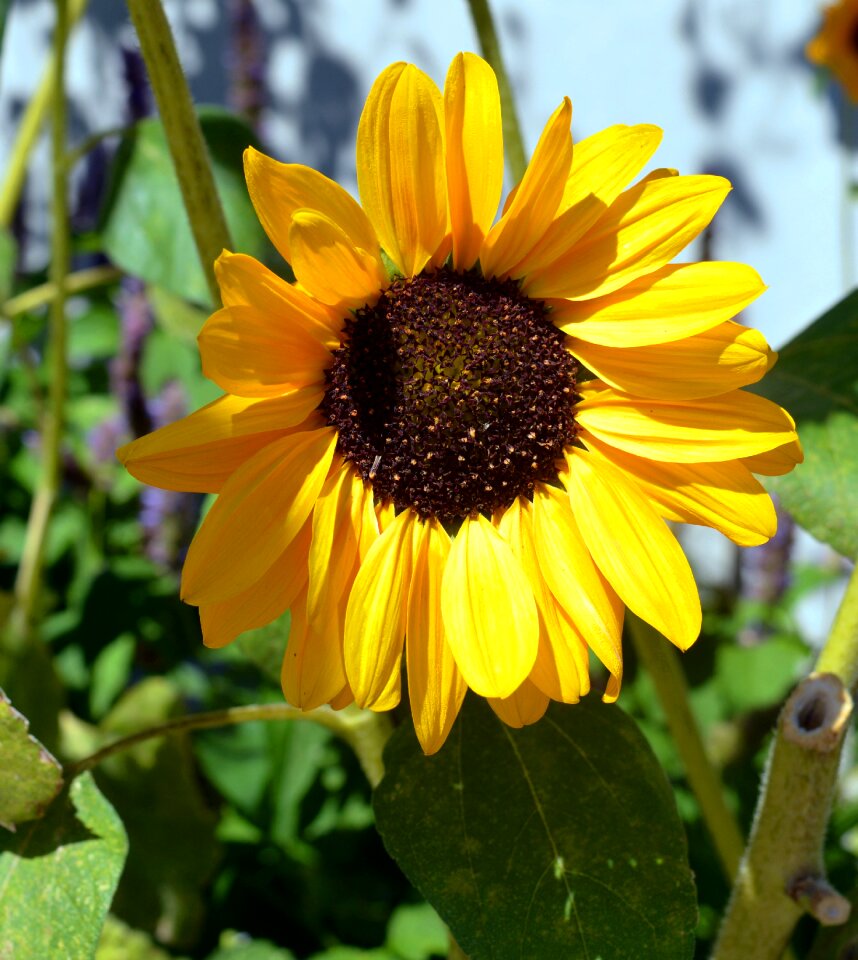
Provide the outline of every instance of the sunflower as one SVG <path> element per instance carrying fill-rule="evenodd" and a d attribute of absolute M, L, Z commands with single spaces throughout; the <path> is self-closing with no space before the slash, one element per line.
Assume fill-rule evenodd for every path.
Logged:
<path fill-rule="evenodd" d="M 850 100 L 858 103 L 858 2 L 854 0 L 842 0 L 825 8 L 823 15 L 823 22 L 819 31 L 809 42 L 806 47 L 806 55 L 811 62 L 830 71 L 843 87 Z"/>
<path fill-rule="evenodd" d="M 684 651 L 700 631 L 701 605 L 689 565 L 666 521 L 708 525 L 742 545 L 762 544 L 776 532 L 773 505 L 754 475 L 786 473 L 802 458 L 793 422 L 781 407 L 739 388 L 760 379 L 775 359 L 762 336 L 730 319 L 765 288 L 754 270 L 737 263 L 669 263 L 709 222 L 731 187 L 723 178 L 656 171 L 629 187 L 660 143 L 661 130 L 649 125 L 611 127 L 572 146 L 570 101 L 565 98 L 547 122 L 526 172 L 495 222 L 504 173 L 499 93 L 494 73 L 482 59 L 466 52 L 452 60 L 443 93 L 416 66 L 396 62 L 375 80 L 356 134 L 360 205 L 344 189 L 309 167 L 277 162 L 250 148 L 245 155 L 248 188 L 259 219 L 298 280 L 290 285 L 251 257 L 224 252 L 215 265 L 224 303 L 198 336 L 204 371 L 226 394 L 189 417 L 123 447 L 118 456 L 135 477 L 160 487 L 218 494 L 190 547 L 182 576 L 182 599 L 199 607 L 205 644 L 215 648 L 291 609 L 292 623 L 281 674 L 285 697 L 304 710 L 326 704 L 388 710 L 400 702 L 403 653 L 415 730 L 427 754 L 442 746 L 469 686 L 513 727 L 537 721 L 551 699 L 573 704 L 589 690 L 589 652 L 607 668 L 606 701 L 617 699 L 622 675 L 621 632 L 626 605 Z"/>

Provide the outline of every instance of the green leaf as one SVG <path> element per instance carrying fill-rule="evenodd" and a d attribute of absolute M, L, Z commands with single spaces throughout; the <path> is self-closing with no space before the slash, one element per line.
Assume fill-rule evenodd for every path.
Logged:
<path fill-rule="evenodd" d="M 287 950 L 278 947 L 269 941 L 250 939 L 246 935 L 227 930 L 221 935 L 219 948 L 206 959 L 209 960 L 294 960 L 293 954 Z"/>
<path fill-rule="evenodd" d="M 501 723 L 481 699 L 470 696 L 446 744 L 436 756 L 423 757 L 410 725 L 398 727 L 385 752 L 386 775 L 375 794 L 376 824 L 391 855 L 449 926 L 470 960 L 534 958 L 541 960 L 685 960 L 692 955 L 696 917 L 695 892 L 683 832 L 668 783 L 638 728 L 619 708 L 590 700 L 575 706 L 553 705 L 545 717 L 533 726 L 514 731 Z"/>
<path fill-rule="evenodd" d="M 0 782 L 0 825 L 13 830 L 13 825 L 40 817 L 62 787 L 62 769 L 57 761 L 42 744 L 28 733 L 29 721 L 12 707 L 10 702 L 0 688 L 0 768 L 2 775 Z"/>
<path fill-rule="evenodd" d="M 153 942 L 145 933 L 132 929 L 115 917 L 108 915 L 95 952 L 94 960 L 175 960 L 172 956 L 159 948 Z"/>
<path fill-rule="evenodd" d="M 190 301 L 210 306 L 211 302 L 190 229 L 161 121 L 150 119 L 137 124 L 126 136 L 119 151 L 110 196 L 101 226 L 104 248 L 115 264 L 130 273 Z M 221 109 L 209 107 L 199 110 L 201 126 L 209 151 L 215 180 L 236 250 L 264 258 L 269 246 L 250 202 L 243 177 L 242 154 L 246 147 L 257 142 L 249 127 L 237 117 Z"/>
<path fill-rule="evenodd" d="M 181 946 L 194 941 L 203 912 L 202 888 L 209 878 L 219 853 L 215 837 L 215 816 L 202 798 L 190 748 L 185 735 L 151 739 L 105 760 L 98 766 L 98 784 L 123 818 L 128 834 L 131 851 L 113 905 L 113 912 L 134 928 L 157 934 L 160 942 Z M 72 731 L 80 749 L 88 752 L 116 738 L 159 724 L 180 712 L 179 694 L 170 682 L 162 678 L 148 678 L 126 692 L 97 729 L 87 728 L 96 738 L 87 745 L 85 730 Z M 73 745 L 69 737 L 65 744 L 68 751 Z"/>
<path fill-rule="evenodd" d="M 394 911 L 389 924 L 386 943 L 390 950 L 403 960 L 426 960 L 434 955 L 447 955 L 449 944 L 447 928 L 430 904 L 401 905 Z"/>
<path fill-rule="evenodd" d="M 52 805 L 46 816 L 13 838 L 0 838 L 0 957 L 62 958 L 66 960 L 91 960 L 126 857 L 128 843 L 123 826 L 112 806 L 99 791 L 89 773 L 84 773 L 73 781 L 67 794 Z"/>
<path fill-rule="evenodd" d="M 774 636 L 757 645 L 744 647 L 733 644 L 721 644 L 716 651 L 716 680 L 722 695 L 726 700 L 735 714 L 772 706 L 783 701 L 789 691 L 806 672 L 808 650 L 801 642 L 792 638 Z"/>
<path fill-rule="evenodd" d="M 854 292 L 813 323 L 781 350 L 777 364 L 753 390 L 784 406 L 796 419 L 806 461 L 787 476 L 771 478 L 769 485 L 800 524 L 816 537 L 848 557 L 858 557 L 858 526 L 854 519 L 858 514 L 858 292 Z"/>

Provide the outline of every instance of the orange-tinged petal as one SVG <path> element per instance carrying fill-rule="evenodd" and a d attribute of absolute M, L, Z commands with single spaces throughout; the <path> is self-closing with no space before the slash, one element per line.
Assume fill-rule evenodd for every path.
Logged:
<path fill-rule="evenodd" d="M 722 324 L 691 337 L 665 344 L 631 347 L 608 347 L 574 339 L 567 343 L 568 348 L 587 368 L 616 389 L 642 397 L 670 400 L 683 400 L 714 396 L 759 381 L 775 362 L 776 356 L 758 331 L 727 320 Z"/>
<path fill-rule="evenodd" d="M 446 167 L 452 235 L 453 267 L 457 270 L 468 270 L 478 258 L 483 238 L 490 228 L 497 210 L 503 183 L 504 165 L 500 98 L 495 73 L 485 61 L 471 53 L 460 53 L 453 59 L 447 75 L 444 92 L 444 110 L 446 129 Z"/>
<path fill-rule="evenodd" d="M 359 547 L 364 501 L 362 483 L 351 464 L 346 462 L 331 472 L 314 506 L 312 526 L 312 543 L 309 554 L 309 585 L 306 605 L 308 622 L 315 627 L 330 616 L 330 611 L 336 609 L 351 580 L 359 558 Z"/>
<path fill-rule="evenodd" d="M 361 201 L 385 251 L 405 276 L 414 276 L 423 269 L 445 237 L 447 230 L 447 198 L 442 129 L 443 109 L 440 92 L 430 78 L 411 64 L 397 63 L 387 68 L 375 81 L 362 112 L 357 135 L 357 176 Z"/>
<path fill-rule="evenodd" d="M 310 513 L 327 476 L 336 443 L 336 431 L 325 428 L 287 436 L 268 445 L 236 471 L 225 484 L 220 495 L 206 516 L 189 549 L 182 574 L 182 597 L 187 602 L 198 606 L 232 597 L 251 586 L 266 571 L 297 535 Z"/>
<path fill-rule="evenodd" d="M 663 134 L 659 127 L 648 125 L 626 126 L 617 124 L 574 144 L 572 163 L 561 201 L 554 219 L 539 242 L 511 272 L 520 277 L 552 262 L 564 253 L 591 227 L 641 169 L 659 145 Z"/>
<path fill-rule="evenodd" d="M 803 462 L 804 456 L 800 441 L 797 438 L 789 442 L 773 449 L 748 457 L 742 458 L 741 462 L 753 473 L 765 476 L 779 476 L 790 472 L 797 465 Z"/>
<path fill-rule="evenodd" d="M 456 662 L 469 686 L 482 696 L 503 698 L 509 696 L 523 682 L 533 665 L 538 648 L 539 624 L 533 592 L 521 566 L 506 541 L 485 517 L 478 515 L 463 522 L 453 542 L 444 573 L 441 596 L 444 625 Z"/>
<path fill-rule="evenodd" d="M 572 141 L 570 129 L 572 106 L 568 98 L 564 98 L 547 123 L 523 178 L 516 188 L 514 197 L 498 222 L 492 227 L 483 244 L 480 255 L 481 266 L 484 276 L 505 276 L 541 238 L 554 217 L 562 196 L 572 160 Z"/>
<path fill-rule="evenodd" d="M 400 666 L 405 630 L 408 587 L 411 573 L 412 527 L 417 515 L 407 508 L 399 514 L 370 548 L 352 587 L 346 610 L 344 655 L 348 680 L 358 705 L 375 710 L 388 710 L 400 701 Z"/>
<path fill-rule="evenodd" d="M 596 565 L 583 539 L 567 496 L 562 491 L 544 484 L 538 484 L 534 491 L 533 510 L 534 539 L 541 572 L 555 598 L 598 658 L 613 675 L 620 675 L 622 670 L 621 638 L 624 609 L 616 593 Z"/>
<path fill-rule="evenodd" d="M 698 334 L 730 319 L 762 293 L 766 288 L 756 271 L 744 264 L 708 261 L 699 263 L 671 264 L 630 282 L 614 293 L 582 301 L 548 300 L 553 320 L 564 332 L 581 340 L 606 346 L 630 347 L 669 342 Z"/>
<path fill-rule="evenodd" d="M 634 280 L 663 266 L 693 240 L 709 223 L 731 188 L 723 177 L 700 175 L 668 177 L 645 181 L 622 193 L 588 232 L 576 243 L 550 264 L 528 274 L 521 287 L 529 297 L 557 297 L 583 299 L 606 295 Z"/>
<path fill-rule="evenodd" d="M 231 598 L 200 607 L 200 616 L 204 645 L 213 648 L 223 647 L 244 632 L 268 624 L 286 611 L 307 585 L 307 560 L 311 535 L 311 523 L 307 521 L 299 533 L 263 576 L 248 589 Z"/>
<path fill-rule="evenodd" d="M 333 349 L 339 346 L 343 314 L 315 300 L 295 285 L 288 283 L 251 256 L 223 251 L 214 264 L 224 306 L 251 306 L 268 318 L 272 324 L 289 328 L 296 326 L 313 335 L 326 348 Z"/>
<path fill-rule="evenodd" d="M 354 697 L 348 684 L 333 698 L 328 702 L 333 710 L 338 711 L 354 703 Z"/>
<path fill-rule="evenodd" d="M 309 624 L 306 612 L 306 591 L 302 591 L 292 606 L 292 619 L 288 644 L 281 667 L 281 684 L 285 697 L 289 703 L 304 710 L 311 710 L 338 698 L 346 685 L 342 651 L 343 635 L 344 603 L 329 610 L 327 619 L 315 625 Z"/>
<path fill-rule="evenodd" d="M 413 523 L 413 567 L 408 598 L 406 656 L 409 697 L 415 730 L 423 751 L 428 755 L 435 753 L 444 743 L 462 704 L 467 688 L 446 639 L 441 610 L 441 587 L 443 574 L 450 548 L 450 538 L 436 519 Z"/>
<path fill-rule="evenodd" d="M 588 651 L 584 640 L 556 601 L 540 571 L 532 526 L 532 507 L 528 498 L 519 498 L 502 514 L 497 525 L 500 532 L 521 564 L 536 599 L 540 626 L 539 646 L 530 678 L 542 691 L 554 699 L 569 703 L 577 702 L 589 688 Z"/>
<path fill-rule="evenodd" d="M 661 516 L 668 520 L 705 525 L 718 530 L 739 545 L 752 546 L 764 543 L 775 534 L 777 522 L 776 514 L 770 497 L 741 461 L 690 464 L 653 461 L 631 455 L 600 443 L 582 432 L 581 438 L 592 455 L 605 458 L 629 475 L 652 502 Z"/>
<path fill-rule="evenodd" d="M 316 338 L 297 325 L 278 324 L 252 306 L 235 306 L 217 311 L 205 323 L 198 337 L 203 373 L 226 391 L 235 395 L 256 398 L 278 396 L 296 387 L 323 384 L 325 367 L 330 365 L 332 355 Z"/>
<path fill-rule="evenodd" d="M 321 213 L 338 225 L 357 248 L 378 256 L 379 244 L 368 218 L 355 199 L 338 184 L 314 169 L 300 164 L 281 163 L 252 148 L 248 146 L 244 155 L 244 167 L 249 193 L 258 217 L 266 232 L 285 260 L 292 261 L 288 228 L 295 210 L 305 208 Z"/>
<path fill-rule="evenodd" d="M 684 651 L 698 638 L 701 625 L 701 608 L 696 585 L 686 557 L 676 539 L 642 491 L 618 467 L 579 448 L 570 448 L 567 457 L 568 472 L 563 475 L 582 537 L 599 568 L 628 607 L 653 626 Z"/>
<path fill-rule="evenodd" d="M 526 679 L 520 687 L 508 697 L 503 699 L 489 698 L 488 702 L 495 714 L 509 726 L 517 729 L 537 722 L 546 712 L 550 699 L 530 681 Z"/>
<path fill-rule="evenodd" d="M 232 473 L 269 443 L 282 437 L 304 421 L 322 400 L 322 390 L 303 388 L 275 399 L 261 400 L 224 396 L 188 416 L 119 448 L 116 455 L 130 473 L 142 482 L 166 489 L 188 492 L 219 492 Z"/>
<path fill-rule="evenodd" d="M 796 437 L 794 423 L 786 411 L 770 401 L 743 390 L 736 390 L 716 397 L 678 402 L 632 397 L 616 392 L 596 380 L 577 388 L 584 399 L 576 409 L 576 422 L 601 440 L 627 452 L 650 459 L 689 463 L 700 462 L 718 462 L 751 456 L 793 441 Z"/>
<path fill-rule="evenodd" d="M 311 210 L 301 209 L 294 212 L 289 232 L 292 255 L 291 263 L 297 279 L 315 298 L 326 304 L 344 309 L 354 309 L 376 300 L 379 292 L 387 286 L 388 281 L 380 261 L 368 252 L 355 246 L 343 230 L 331 218 Z"/>

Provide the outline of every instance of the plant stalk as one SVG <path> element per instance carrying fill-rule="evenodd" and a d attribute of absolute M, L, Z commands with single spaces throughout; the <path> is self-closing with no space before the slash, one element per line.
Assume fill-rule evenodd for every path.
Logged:
<path fill-rule="evenodd" d="M 6 172 L 0 190 L 0 229 L 8 228 L 12 221 L 23 187 L 30 155 L 41 130 L 57 88 L 57 75 L 63 71 L 58 47 L 55 41 L 46 70 L 21 119 L 6 167 Z M 87 0 L 71 0 L 68 5 L 66 35 L 82 15 L 87 5 Z"/>
<path fill-rule="evenodd" d="M 504 144 L 510 172 L 514 183 L 518 183 L 523 176 L 527 166 L 527 155 L 512 91 L 500 48 L 499 40 L 488 0 L 468 0 L 470 11 L 480 43 L 483 56 L 493 69 L 497 78 L 501 103 Z"/>
<path fill-rule="evenodd" d="M 97 287 L 107 285 L 121 279 L 123 271 L 111 266 L 102 265 L 85 269 L 68 274 L 61 288 L 52 281 L 36 286 L 0 304 L 0 316 L 10 320 L 24 313 L 51 303 L 56 299 L 61 290 L 66 297 L 84 292 Z"/>
<path fill-rule="evenodd" d="M 797 686 L 780 715 L 762 786 L 751 834 L 711 960 L 776 960 L 782 954 L 802 913 L 809 912 L 822 924 L 843 923 L 849 914 L 849 903 L 827 884 L 822 857 L 823 843 L 836 788 L 843 742 L 852 712 L 852 699 L 848 689 L 858 680 L 858 566 L 852 574 L 828 640 L 817 663 L 817 671 Z"/>
<path fill-rule="evenodd" d="M 214 262 L 224 248 L 232 249 L 230 234 L 214 179 L 207 149 L 185 76 L 180 65 L 173 37 L 161 0 L 127 0 L 127 4 L 139 41 L 175 168 L 198 254 L 213 304 L 220 305 L 220 294 L 214 271 Z"/>
<path fill-rule="evenodd" d="M 371 786 L 377 786 L 383 775 L 382 751 L 393 729 L 387 715 L 350 707 L 337 711 L 324 707 L 305 712 L 286 703 L 273 703 L 242 706 L 183 716 L 137 732 L 112 742 L 89 756 L 69 766 L 66 771 L 67 780 L 96 766 L 109 757 L 129 749 L 149 739 L 249 722 L 269 720 L 308 720 L 324 726 L 340 737 L 352 747 Z"/>
<path fill-rule="evenodd" d="M 68 372 L 67 360 L 66 301 L 65 279 L 69 271 L 70 253 L 67 170 L 65 160 L 67 113 L 64 86 L 66 50 L 70 25 L 69 0 L 56 0 L 57 17 L 54 40 L 54 65 L 50 101 L 52 105 L 52 170 L 53 184 L 51 261 L 49 275 L 55 293 L 50 306 L 49 323 L 48 364 L 50 369 L 48 400 L 41 431 L 41 458 L 40 471 L 28 520 L 23 550 L 14 588 L 15 604 L 11 617 L 7 649 L 11 652 L 23 649 L 31 637 L 37 611 L 44 565 L 44 552 L 50 518 L 58 494 L 61 476 L 61 451 Z"/>
<path fill-rule="evenodd" d="M 725 801 L 720 777 L 707 754 L 698 725 L 690 706 L 688 685 L 676 651 L 656 630 L 629 611 L 627 615 L 629 630 L 637 653 L 653 683 L 684 767 L 687 779 L 698 802 L 704 822 L 710 834 L 726 877 L 732 881 L 736 874 L 744 845 L 743 835 Z"/>

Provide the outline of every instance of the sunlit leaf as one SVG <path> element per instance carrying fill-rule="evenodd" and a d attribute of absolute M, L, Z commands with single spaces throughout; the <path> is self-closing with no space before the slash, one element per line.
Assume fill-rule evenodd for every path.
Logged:
<path fill-rule="evenodd" d="M 68 792 L 53 804 L 44 818 L 21 830 L 13 837 L 0 837 L 0 956 L 12 958 L 61 958 L 65 960 L 91 960 L 126 857 L 128 842 L 123 826 L 114 809 L 98 789 L 90 773 L 84 773 L 73 781 Z"/>
<path fill-rule="evenodd" d="M 858 292 L 854 292 L 814 322 L 781 350 L 777 364 L 760 383 L 750 388 L 784 406 L 795 417 L 805 453 L 805 462 L 788 475 L 771 478 L 770 485 L 799 523 L 814 535 L 848 557 L 858 557 L 858 370 Z"/>
<path fill-rule="evenodd" d="M 598 956 L 612 960 L 684 960 L 692 955 L 696 917 L 695 893 L 681 826 L 668 783 L 639 730 L 619 708 L 589 700 L 573 707 L 554 705 L 539 723 L 516 731 L 504 726 L 481 700 L 471 697 L 444 747 L 434 757 L 423 757 L 409 724 L 397 729 L 385 753 L 386 776 L 374 795 L 377 824 L 390 854 L 443 918 L 471 960 L 537 957 L 541 960 L 593 960 Z"/>
<path fill-rule="evenodd" d="M 29 721 L 13 707 L 8 699 L 0 688 L 0 825 L 11 829 L 13 825 L 40 817 L 62 787 L 62 769 L 57 761 L 38 740 L 29 734 Z"/>
<path fill-rule="evenodd" d="M 188 300 L 209 305 L 209 295 L 194 243 L 161 122 L 152 119 L 140 122 L 127 134 L 119 151 L 111 193 L 102 224 L 102 237 L 105 249 L 113 262 L 128 272 Z M 205 108 L 200 111 L 200 121 L 213 166 L 213 173 L 236 250 L 261 257 L 268 248 L 264 233 L 255 216 L 245 187 L 242 164 L 242 151 L 256 139 L 245 123 L 222 109 Z"/>

